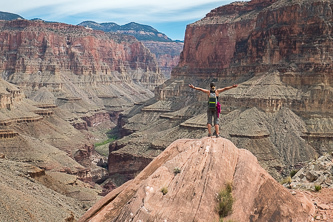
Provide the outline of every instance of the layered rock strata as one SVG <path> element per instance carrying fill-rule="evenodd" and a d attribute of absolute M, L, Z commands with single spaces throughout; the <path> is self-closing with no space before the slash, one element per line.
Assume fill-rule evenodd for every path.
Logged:
<path fill-rule="evenodd" d="M 127 35 L 133 36 L 141 42 L 155 55 L 160 69 L 162 74 L 168 79 L 170 78 L 172 68 L 178 64 L 180 52 L 182 51 L 183 46 L 183 42 L 173 41 L 164 34 L 159 32 L 152 27 L 132 22 L 128 24 L 121 26 L 115 23 L 98 23 L 90 21 L 86 21 L 79 24 L 79 25 L 97 30 L 101 30 L 107 32 L 117 33 L 121 33 Z"/>
<path fill-rule="evenodd" d="M 184 43 L 182 42 L 170 42 L 150 41 L 142 41 L 142 42 L 156 57 L 158 63 L 159 69 L 160 69 L 162 74 L 168 79 L 171 77 L 171 73 L 172 69 L 178 65 L 179 59 L 180 54 L 183 49 Z"/>
<path fill-rule="evenodd" d="M 99 106 L 103 105 L 107 106 L 111 103 L 117 104 L 118 109 L 126 105 L 132 105 L 133 101 L 141 101 L 152 97 L 150 90 L 164 81 L 163 75 L 159 73 L 158 66 L 152 54 L 142 44 L 132 37 L 95 31 L 79 26 L 75 26 L 58 23 L 47 23 L 40 21 L 16 20 L 12 21 L 1 21 L 0 26 L 1 32 L 0 39 L 2 43 L 0 50 L 1 55 L 0 64 L 0 71 L 5 79 L 20 86 L 27 96 L 36 100 L 41 100 L 45 103 L 55 104 L 57 98 L 77 97 Z"/>
<path fill-rule="evenodd" d="M 50 117 L 46 122 L 50 121 L 57 126 L 63 119 L 79 130 L 84 131 L 93 128 L 98 128 L 105 131 L 113 126 L 120 112 L 130 107 L 135 103 L 151 98 L 153 94 L 151 90 L 165 80 L 160 73 L 154 57 L 142 44 L 132 37 L 95 31 L 79 26 L 75 26 L 58 23 L 49 23 L 41 21 L 13 20 L 15 21 L 0 21 L 0 38 L 1 42 L 0 51 L 1 56 L 0 71 L 4 79 L 16 85 L 15 87 L 2 80 L 2 88 L 0 100 L 1 108 L 0 125 L 6 127 L 19 123 L 35 123 L 35 130 L 41 130 L 37 128 L 44 124 L 44 117 Z M 63 143 L 55 145 L 76 159 L 81 163 L 86 162 L 83 157 L 89 157 L 93 151 L 91 143 L 87 144 L 87 140 L 82 138 L 82 143 L 77 140 L 75 147 L 71 142 L 67 144 Z M 19 133 L 27 133 L 35 138 L 46 135 L 33 135 L 33 131 L 24 132 L 23 128 L 19 127 Z M 86 137 L 93 138 L 92 133 L 84 132 L 77 138 Z M 49 136 L 47 141 L 54 145 L 58 140 Z M 53 133 L 50 134 L 58 138 L 64 137 Z M 25 96 L 35 102 L 24 99 Z M 73 130 L 67 128 L 64 132 Z M 19 103 L 25 103 L 21 107 Z M 76 131 L 73 135 L 79 135 Z"/>
<path fill-rule="evenodd" d="M 121 80 L 136 81 L 145 84 L 159 84 L 161 80 L 158 71 L 158 66 L 149 51 L 139 42 L 130 36 L 126 36 L 107 34 L 100 31 L 93 31 L 80 26 L 74 26 L 58 23 L 47 23 L 40 21 L 15 20 L 10 22 L 2 21 L 0 25 L 1 29 L 1 37 L 2 43 L 1 48 L 2 56 L 1 65 L 3 74 L 9 76 L 15 73 L 34 74 L 41 79 L 46 74 L 50 74 L 48 81 L 59 79 L 59 74 L 68 72 L 78 75 L 103 75 L 102 77 Z M 62 87 L 59 82 L 55 82 L 54 88 Z M 39 84 L 47 86 L 47 82 L 36 82 Z M 147 82 L 147 78 L 156 81 Z"/>

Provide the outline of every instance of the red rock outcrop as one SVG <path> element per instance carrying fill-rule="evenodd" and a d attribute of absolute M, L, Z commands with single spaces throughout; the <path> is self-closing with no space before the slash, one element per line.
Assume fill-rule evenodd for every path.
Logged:
<path fill-rule="evenodd" d="M 301 200 L 290 194 L 288 190 L 278 183 L 258 164 L 257 160 L 248 150 L 238 149 L 228 140 L 222 138 L 214 139 L 205 137 L 199 140 L 178 140 L 173 143 L 147 166 L 134 180 L 129 181 L 110 193 L 94 205 L 79 221 L 166 221 L 217 221 L 219 216 L 216 210 L 217 202 L 217 194 L 228 183 L 233 183 L 232 194 L 235 199 L 232 209 L 232 214 L 223 219 L 241 221 L 308 221 L 314 211 L 314 205 L 305 199 Z M 160 191 L 165 187 L 166 193 Z M 175 172 L 176 167 L 180 170 Z"/>
<path fill-rule="evenodd" d="M 191 74 L 191 76 L 229 77 L 238 78 L 249 72 L 264 72 L 276 68 L 287 71 L 291 63 L 301 72 L 308 72 L 294 76 L 294 84 L 297 79 L 309 79 L 311 84 L 322 79 L 322 75 L 311 75 L 310 70 L 326 73 L 326 82 L 333 83 L 329 74 L 332 68 L 330 64 L 330 59 L 325 55 L 330 52 L 332 45 L 328 38 L 330 29 L 327 24 L 332 22 L 331 7 L 328 2 L 302 1 L 302 4 L 291 2 L 262 0 L 264 1 L 236 2 L 213 10 L 203 19 L 187 26 L 185 37 L 184 51 L 182 52 L 178 68 L 174 70 L 174 76 Z M 320 47 L 325 51 L 319 50 Z"/>

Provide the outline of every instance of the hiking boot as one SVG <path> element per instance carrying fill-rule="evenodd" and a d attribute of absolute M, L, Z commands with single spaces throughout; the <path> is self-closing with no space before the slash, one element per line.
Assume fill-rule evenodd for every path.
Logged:
<path fill-rule="evenodd" d="M 209 134 L 208 133 L 208 137 L 211 137 L 213 135 Z"/>
<path fill-rule="evenodd" d="M 216 134 L 216 138 L 219 138 L 221 136 L 218 134 Z"/>

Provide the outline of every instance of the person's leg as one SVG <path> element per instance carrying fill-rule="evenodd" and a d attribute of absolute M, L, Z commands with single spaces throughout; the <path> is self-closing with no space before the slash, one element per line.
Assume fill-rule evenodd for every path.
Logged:
<path fill-rule="evenodd" d="M 219 125 L 217 124 L 216 123 L 215 128 L 216 136 L 219 136 Z"/>
<path fill-rule="evenodd" d="M 214 123 L 215 129 L 216 137 L 219 137 L 219 118 L 217 116 L 217 112 L 214 112 Z"/>
<path fill-rule="evenodd" d="M 207 124 L 208 132 L 208 136 L 209 136 L 213 135 L 211 133 L 211 129 L 212 125 L 211 124 Z"/>
<path fill-rule="evenodd" d="M 208 132 L 208 136 L 209 136 L 213 135 L 211 134 L 212 120 L 212 115 L 213 115 L 211 111 L 211 110 L 208 109 L 207 112 L 207 124 Z"/>

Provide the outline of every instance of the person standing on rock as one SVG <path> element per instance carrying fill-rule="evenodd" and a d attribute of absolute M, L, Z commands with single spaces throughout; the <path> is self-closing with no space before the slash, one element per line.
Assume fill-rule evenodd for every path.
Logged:
<path fill-rule="evenodd" d="M 237 87 L 237 85 L 235 85 L 218 89 L 216 89 L 216 87 L 214 83 L 210 83 L 210 90 L 204 89 L 197 87 L 196 87 L 189 83 L 189 87 L 193 89 L 198 90 L 207 94 L 209 99 L 208 103 L 207 116 L 207 120 L 208 136 L 210 137 L 212 136 L 211 132 L 212 124 L 212 119 L 214 116 L 214 123 L 216 136 L 218 139 L 219 135 L 219 119 L 218 119 L 220 111 L 220 106 L 218 102 L 219 93 Z"/>

